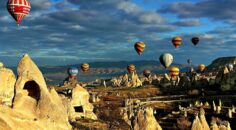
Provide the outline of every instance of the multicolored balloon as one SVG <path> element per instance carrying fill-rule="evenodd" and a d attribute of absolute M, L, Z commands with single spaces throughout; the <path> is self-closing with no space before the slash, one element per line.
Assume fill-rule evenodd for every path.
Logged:
<path fill-rule="evenodd" d="M 197 37 L 193 37 L 191 41 L 192 41 L 192 43 L 196 46 L 199 42 L 201 40 Z"/>
<path fill-rule="evenodd" d="M 87 72 L 88 71 L 90 66 L 89 65 L 88 63 L 84 63 L 81 65 L 81 69 L 83 72 Z"/>
<path fill-rule="evenodd" d="M 23 18 L 29 14 L 31 8 L 30 3 L 26 0 L 8 0 L 7 4 L 7 8 L 12 17 L 14 18 L 18 26 L 19 26 L 19 25 L 23 19 Z"/>
<path fill-rule="evenodd" d="M 182 43 L 182 38 L 180 37 L 174 37 L 172 40 L 172 44 L 176 47 L 174 48 L 178 48 Z"/>
<path fill-rule="evenodd" d="M 169 70 L 170 76 L 173 78 L 175 78 L 180 75 L 179 74 L 180 71 L 178 67 L 171 67 Z"/>
<path fill-rule="evenodd" d="M 146 69 L 143 71 L 143 75 L 147 78 L 151 75 L 151 71 Z"/>
<path fill-rule="evenodd" d="M 134 46 L 135 49 L 140 56 L 144 51 L 145 47 L 146 46 L 144 42 L 136 42 Z"/>
<path fill-rule="evenodd" d="M 131 73 L 135 72 L 136 70 L 134 65 L 133 64 L 129 64 L 127 67 L 128 72 Z"/>
<path fill-rule="evenodd" d="M 71 77 L 76 77 L 78 73 L 78 69 L 75 67 L 72 67 L 68 68 L 68 75 Z"/>
<path fill-rule="evenodd" d="M 159 58 L 160 63 L 166 68 L 167 68 L 172 64 L 173 60 L 173 56 L 169 53 L 163 53 Z"/>
<path fill-rule="evenodd" d="M 199 63 L 198 68 L 200 72 L 204 72 L 204 71 L 206 67 L 204 64 L 200 64 Z"/>

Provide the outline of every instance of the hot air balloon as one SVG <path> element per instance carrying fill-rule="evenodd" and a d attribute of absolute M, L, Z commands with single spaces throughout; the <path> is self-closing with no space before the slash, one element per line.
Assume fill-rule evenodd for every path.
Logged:
<path fill-rule="evenodd" d="M 163 53 L 159 58 L 160 63 L 166 68 L 167 68 L 172 64 L 173 60 L 173 56 L 169 53 Z"/>
<path fill-rule="evenodd" d="M 198 67 L 199 71 L 202 72 L 205 70 L 205 65 L 203 64 L 199 64 Z"/>
<path fill-rule="evenodd" d="M 176 78 L 179 74 L 180 71 L 179 68 L 175 67 L 171 67 L 169 70 L 170 75 L 172 78 Z"/>
<path fill-rule="evenodd" d="M 143 52 L 145 48 L 145 43 L 143 42 L 136 42 L 134 46 L 135 49 L 140 56 Z"/>
<path fill-rule="evenodd" d="M 29 2 L 26 0 L 8 0 L 7 4 L 7 8 L 12 17 L 14 18 L 18 26 L 19 26 L 19 25 L 24 17 L 28 15 L 30 11 L 31 7 Z"/>
<path fill-rule="evenodd" d="M 192 43 L 196 46 L 198 44 L 199 40 L 199 38 L 197 37 L 193 37 L 191 41 L 192 41 Z"/>
<path fill-rule="evenodd" d="M 190 64 L 192 63 L 192 60 L 191 59 L 187 59 L 187 63 Z"/>
<path fill-rule="evenodd" d="M 172 42 L 175 47 L 176 48 L 177 48 L 182 44 L 182 40 L 181 37 L 174 37 L 172 40 Z"/>
<path fill-rule="evenodd" d="M 76 77 L 78 73 L 78 69 L 75 67 L 71 67 L 69 68 L 68 69 L 68 74 L 70 78 L 75 78 Z"/>
<path fill-rule="evenodd" d="M 143 71 L 143 75 L 147 78 L 151 75 L 151 71 L 146 69 Z"/>
<path fill-rule="evenodd" d="M 129 73 L 132 73 L 136 71 L 135 66 L 132 64 L 131 64 L 127 66 L 127 69 Z"/>
<path fill-rule="evenodd" d="M 83 72 L 87 72 L 89 69 L 89 64 L 88 63 L 84 63 L 81 65 L 81 69 Z"/>

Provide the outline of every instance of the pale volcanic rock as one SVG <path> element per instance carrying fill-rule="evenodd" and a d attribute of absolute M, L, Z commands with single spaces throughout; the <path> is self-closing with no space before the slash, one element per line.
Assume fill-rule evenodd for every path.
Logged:
<path fill-rule="evenodd" d="M 97 120 L 97 116 L 93 113 L 93 106 L 89 101 L 90 96 L 87 90 L 82 87 L 81 86 L 77 84 L 77 85 L 72 91 L 72 98 L 68 110 L 69 108 L 69 113 L 70 119 L 74 120 L 78 118 L 86 118 L 90 119 Z"/>
<path fill-rule="evenodd" d="M 130 78 L 131 86 L 132 87 L 137 87 L 142 86 L 142 83 L 137 74 L 138 73 L 132 73 Z"/>
<path fill-rule="evenodd" d="M 26 53 L 19 63 L 17 69 L 18 74 L 18 78 L 15 87 L 15 94 L 13 104 L 13 108 L 3 108 L 5 107 L 0 108 L 2 110 L 0 113 L 0 128 L 3 127 L 9 128 L 9 130 L 21 130 L 30 129 L 51 130 L 66 130 L 71 129 L 71 125 L 69 124 L 67 112 L 65 107 L 63 106 L 61 98 L 60 98 L 57 93 L 53 88 L 49 91 L 46 85 L 44 78 L 42 74 L 36 65 Z"/>
<path fill-rule="evenodd" d="M 202 126 L 201 122 L 198 116 L 199 115 L 196 115 L 194 121 L 193 121 L 191 130 L 204 130 Z"/>
<path fill-rule="evenodd" d="M 12 105 L 12 101 L 14 94 L 14 87 L 16 80 L 15 76 L 12 70 L 11 69 L 3 68 L 5 67 L 0 67 L 0 104 L 1 104 L 5 105 L 10 106 Z"/>
<path fill-rule="evenodd" d="M 201 108 L 200 111 L 200 121 L 202 125 L 203 130 L 210 130 L 210 128 L 206 120 L 205 116 L 205 112 L 203 108 Z"/>
<path fill-rule="evenodd" d="M 147 108 L 143 110 L 141 109 L 139 110 L 136 117 L 135 116 L 134 125 L 134 130 L 162 130 L 161 126 L 159 124 L 156 120 L 153 114 L 153 109 L 151 108 Z"/>

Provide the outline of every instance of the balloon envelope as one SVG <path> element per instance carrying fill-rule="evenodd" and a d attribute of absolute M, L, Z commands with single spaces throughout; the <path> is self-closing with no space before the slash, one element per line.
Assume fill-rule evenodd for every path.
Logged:
<path fill-rule="evenodd" d="M 81 65 L 81 69 L 83 72 L 87 72 L 89 69 L 89 64 L 88 63 L 84 63 Z"/>
<path fill-rule="evenodd" d="M 192 60 L 191 59 L 187 59 L 187 63 L 190 64 L 192 63 Z"/>
<path fill-rule="evenodd" d="M 75 67 L 72 67 L 68 68 L 68 74 L 71 76 L 76 76 L 78 73 L 78 69 Z"/>
<path fill-rule="evenodd" d="M 167 68 L 172 64 L 173 60 L 173 56 L 169 53 L 163 53 L 159 58 L 160 63 L 166 68 Z"/>
<path fill-rule="evenodd" d="M 204 71 L 206 66 L 203 64 L 199 64 L 198 67 L 199 71 L 202 72 Z"/>
<path fill-rule="evenodd" d="M 172 78 L 178 76 L 180 71 L 178 67 L 171 67 L 169 70 L 169 72 Z"/>
<path fill-rule="evenodd" d="M 174 48 L 178 48 L 182 43 L 182 38 L 180 37 L 174 37 L 172 40 L 172 44 L 176 47 Z"/>
<path fill-rule="evenodd" d="M 143 71 L 143 75 L 148 78 L 151 74 L 151 71 L 146 69 Z"/>
<path fill-rule="evenodd" d="M 196 46 L 199 42 L 201 40 L 197 37 L 193 37 L 191 41 L 192 41 L 192 43 Z"/>
<path fill-rule="evenodd" d="M 7 7 L 8 11 L 15 20 L 18 26 L 20 24 L 24 17 L 28 15 L 30 11 L 31 7 L 29 2 L 26 0 L 8 0 L 7 5 Z"/>
<path fill-rule="evenodd" d="M 134 46 L 135 49 L 140 56 L 144 51 L 145 47 L 146 46 L 144 42 L 136 42 Z"/>

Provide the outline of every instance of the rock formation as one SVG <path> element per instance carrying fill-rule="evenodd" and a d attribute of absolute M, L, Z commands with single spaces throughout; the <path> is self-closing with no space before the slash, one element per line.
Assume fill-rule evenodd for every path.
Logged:
<path fill-rule="evenodd" d="M 191 130 L 204 130 L 202 126 L 201 121 L 199 119 L 198 115 L 195 115 L 195 118 L 192 124 L 192 126 Z"/>
<path fill-rule="evenodd" d="M 69 115 L 71 120 L 74 120 L 82 118 L 94 119 L 95 121 L 97 118 L 97 117 L 93 112 L 93 106 L 89 101 L 90 96 L 87 90 L 83 88 L 79 85 L 77 83 L 77 85 L 72 91 L 72 97 L 71 102 L 68 104 L 69 108 L 68 106 Z"/>
<path fill-rule="evenodd" d="M 6 105 L 8 106 L 12 106 L 12 101 L 14 94 L 14 87 L 16 80 L 15 76 L 12 70 L 5 68 L 3 67 L 4 66 L 0 67 L 0 82 L 1 80 L 0 85 L 0 104 Z"/>
<path fill-rule="evenodd" d="M 17 70 L 18 76 L 17 81 L 15 85 L 15 93 L 13 103 L 13 107 L 11 108 L 3 106 L 0 106 L 1 111 L 0 114 L 0 128 L 4 128 L 6 130 L 23 130 L 28 129 L 53 130 L 57 129 L 58 130 L 66 130 L 71 129 L 71 125 L 69 123 L 68 119 L 68 115 L 64 106 L 63 106 L 61 98 L 58 96 L 57 92 L 53 89 L 48 89 L 45 82 L 43 75 L 35 64 L 27 54 L 25 54 L 18 64 Z"/>
<path fill-rule="evenodd" d="M 130 78 L 131 86 L 132 87 L 137 87 L 142 86 L 142 83 L 139 78 L 137 74 L 138 73 L 132 73 Z"/>
<path fill-rule="evenodd" d="M 141 109 L 139 110 L 136 117 L 135 116 L 134 125 L 134 130 L 162 130 L 161 126 L 159 124 L 156 120 L 153 114 L 153 109 L 151 108 L 147 108 L 143 110 Z"/>
<path fill-rule="evenodd" d="M 203 108 L 200 108 L 200 121 L 202 125 L 203 130 L 210 130 L 210 129 L 205 117 L 205 112 Z"/>

